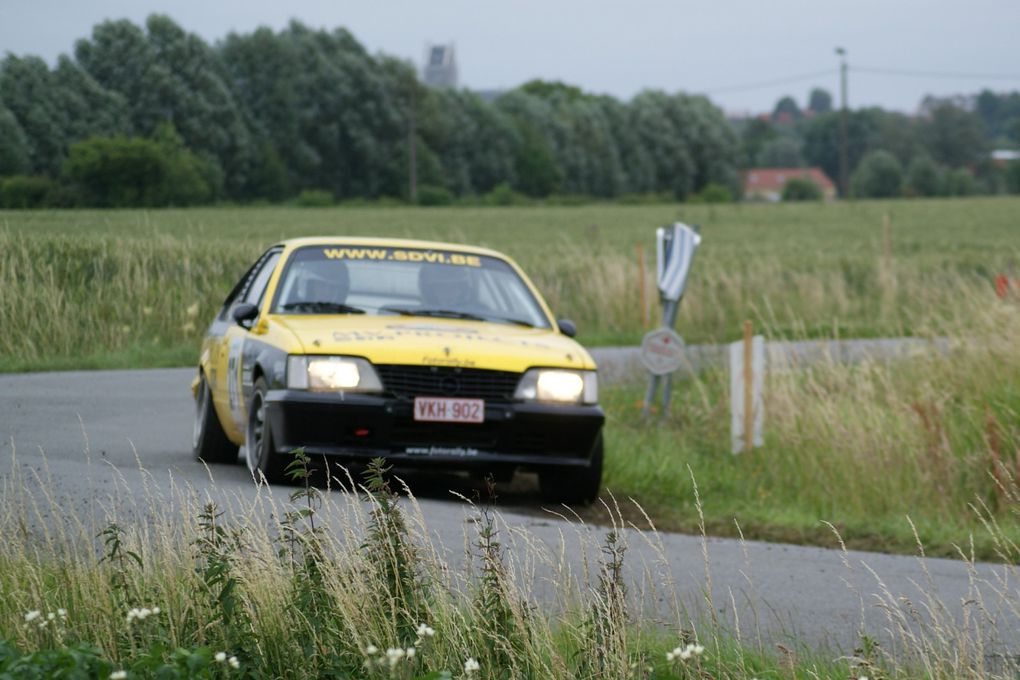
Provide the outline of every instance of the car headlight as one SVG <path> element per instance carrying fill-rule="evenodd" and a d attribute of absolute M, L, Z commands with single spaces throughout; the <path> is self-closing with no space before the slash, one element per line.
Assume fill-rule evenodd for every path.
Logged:
<path fill-rule="evenodd" d="M 382 384 L 375 370 L 367 360 L 355 357 L 331 356 L 288 356 L 287 367 L 287 388 L 320 391 L 382 392 Z"/>
<path fill-rule="evenodd" d="M 594 371 L 579 371 L 555 369 L 531 369 L 525 373 L 518 385 L 514 397 L 519 400 L 577 404 L 594 404 L 598 402 L 597 375 Z"/>

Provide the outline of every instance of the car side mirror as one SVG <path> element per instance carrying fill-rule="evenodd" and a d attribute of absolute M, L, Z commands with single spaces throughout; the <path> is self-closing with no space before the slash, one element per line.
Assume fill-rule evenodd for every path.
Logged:
<path fill-rule="evenodd" d="M 571 338 L 575 337 L 577 333 L 577 328 L 573 321 L 566 319 L 558 319 L 557 323 L 560 333 Z"/>
<path fill-rule="evenodd" d="M 253 320 L 258 316 L 259 311 L 258 306 L 250 303 L 241 303 L 234 308 L 232 312 L 232 317 L 236 323 L 246 328 L 250 328 Z"/>

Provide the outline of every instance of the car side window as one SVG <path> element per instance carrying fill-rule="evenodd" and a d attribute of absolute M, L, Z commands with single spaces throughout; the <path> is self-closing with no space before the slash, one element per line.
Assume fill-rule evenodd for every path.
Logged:
<path fill-rule="evenodd" d="M 280 250 L 274 250 L 266 253 L 250 268 L 234 287 L 226 299 L 219 315 L 219 320 L 227 320 L 231 311 L 236 305 L 249 300 L 249 296 L 254 290 L 259 290 L 259 294 L 256 298 L 256 305 L 279 258 Z M 261 286 L 257 285 L 261 278 Z"/>
<path fill-rule="evenodd" d="M 243 297 L 243 302 L 252 304 L 259 305 L 264 294 L 266 287 L 280 257 L 280 251 L 276 251 L 269 254 L 264 261 L 260 269 L 253 279 Z"/>

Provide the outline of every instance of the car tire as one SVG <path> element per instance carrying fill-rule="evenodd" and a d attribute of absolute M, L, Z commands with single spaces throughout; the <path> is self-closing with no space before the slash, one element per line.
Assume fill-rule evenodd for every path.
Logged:
<path fill-rule="evenodd" d="M 196 400 L 196 407 L 193 431 L 193 453 L 196 459 L 209 463 L 236 463 L 238 455 L 238 446 L 231 442 L 226 435 L 223 429 L 213 403 L 212 395 L 204 374 L 200 378 Z"/>
<path fill-rule="evenodd" d="M 276 453 L 269 419 L 266 418 L 265 401 L 268 390 L 265 380 L 260 377 L 255 382 L 251 401 L 249 405 L 244 450 L 246 463 L 255 481 L 259 482 L 263 478 L 270 483 L 277 483 L 284 480 L 285 457 Z"/>
<path fill-rule="evenodd" d="M 604 453 L 603 439 L 600 433 L 592 449 L 589 468 L 558 467 L 540 471 L 539 476 L 540 489 L 543 500 L 571 505 L 588 505 L 594 502 L 598 497 L 601 482 Z"/>

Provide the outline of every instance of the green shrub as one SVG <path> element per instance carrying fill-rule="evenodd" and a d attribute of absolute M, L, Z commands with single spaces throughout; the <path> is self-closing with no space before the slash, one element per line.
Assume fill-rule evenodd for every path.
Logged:
<path fill-rule="evenodd" d="M 590 196 L 578 194 L 551 194 L 545 200 L 545 205 L 566 206 L 579 206 L 592 204 L 596 199 Z"/>
<path fill-rule="evenodd" d="M 729 203 L 733 202 L 734 198 L 732 190 L 725 185 L 717 183 L 708 183 L 697 195 L 699 200 L 693 201 L 700 203 Z"/>
<path fill-rule="evenodd" d="M 334 205 L 334 198 L 332 193 L 328 191 L 319 189 L 307 189 L 301 191 L 295 199 L 295 205 L 306 208 L 323 207 L 328 207 Z"/>
<path fill-rule="evenodd" d="M 908 168 L 907 175 L 907 187 L 912 195 L 926 197 L 937 196 L 940 192 L 942 181 L 940 170 L 931 157 L 926 154 L 922 154 L 914 157 Z"/>
<path fill-rule="evenodd" d="M 423 185 L 418 187 L 417 194 L 417 203 L 422 206 L 447 206 L 453 203 L 454 198 L 451 192 L 445 188 L 431 185 Z"/>
<path fill-rule="evenodd" d="M 632 193 L 622 194 L 615 199 L 617 203 L 623 205 L 646 205 L 669 204 L 676 202 L 676 198 L 672 192 L 647 192 L 645 193 Z"/>
<path fill-rule="evenodd" d="M 951 196 L 970 196 L 980 193 L 978 183 L 970 171 L 964 168 L 958 168 L 947 173 L 945 180 L 945 194 Z"/>
<path fill-rule="evenodd" d="M 506 206 L 519 205 L 527 202 L 527 198 L 522 194 L 514 190 L 509 184 L 504 182 L 496 186 L 483 196 L 483 202 L 488 205 L 499 206 Z"/>
<path fill-rule="evenodd" d="M 864 198 L 885 198 L 902 196 L 903 174 L 902 168 L 897 158 L 887 151 L 879 150 L 868 153 L 861 161 L 853 175 L 851 184 L 853 195 Z"/>
<path fill-rule="evenodd" d="M 219 179 L 217 170 L 188 149 L 171 125 L 165 124 L 158 127 L 153 138 L 129 137 L 93 137 L 71 145 L 63 173 L 79 191 L 84 204 L 99 207 L 140 207 L 192 205 L 211 202 Z"/>
<path fill-rule="evenodd" d="M 818 201 L 823 199 L 823 192 L 820 186 L 809 179 L 796 177 L 787 181 L 784 185 L 782 193 L 782 201 Z"/>
<path fill-rule="evenodd" d="M 53 183 L 49 178 L 41 176 L 30 176 L 16 175 L 0 181 L 0 206 L 10 209 L 23 209 L 40 207 L 46 203 L 49 195 L 53 189 Z"/>

